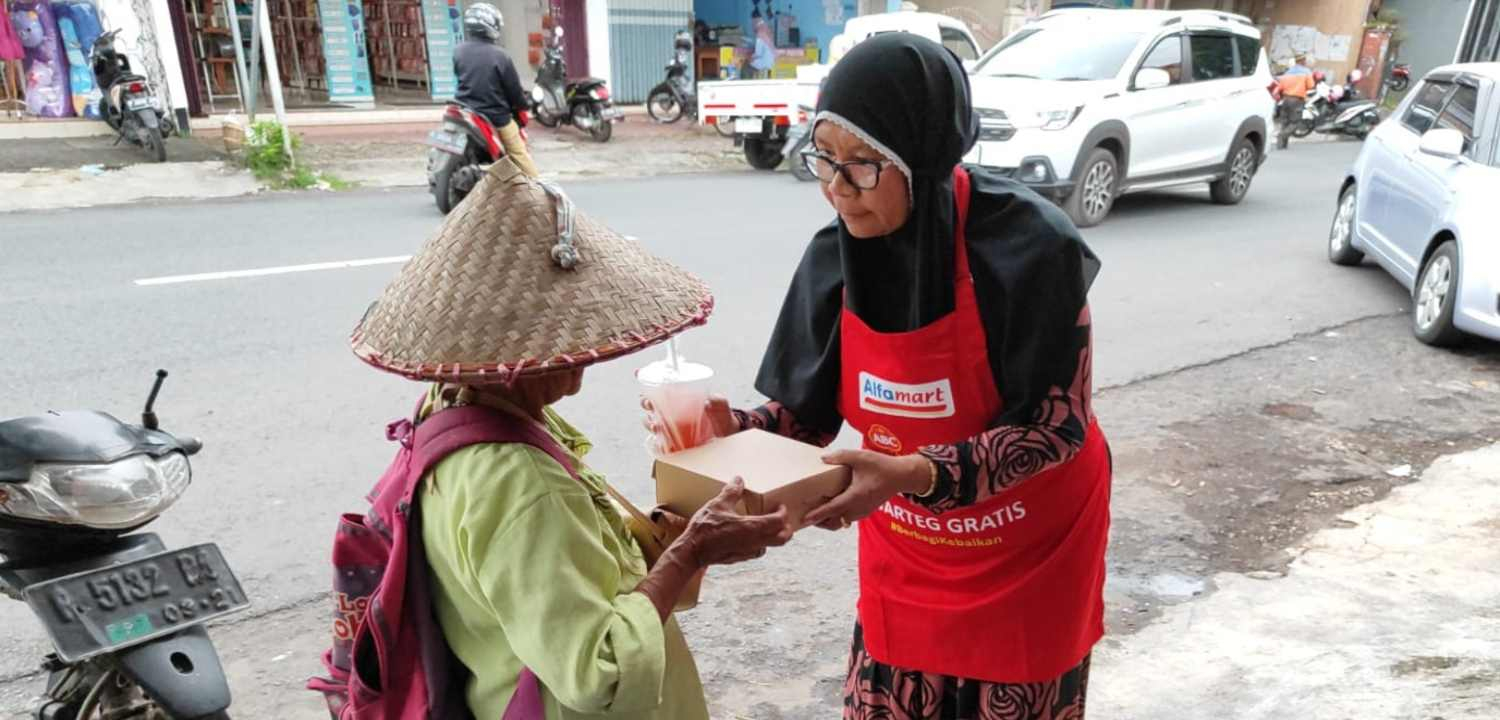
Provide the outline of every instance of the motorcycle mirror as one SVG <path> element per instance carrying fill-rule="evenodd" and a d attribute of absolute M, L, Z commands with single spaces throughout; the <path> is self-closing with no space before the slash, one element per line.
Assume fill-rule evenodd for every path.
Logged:
<path fill-rule="evenodd" d="M 154 410 L 154 404 L 168 374 L 166 370 L 160 369 L 156 371 L 156 376 L 142 415 L 142 426 L 149 430 L 159 430 L 159 422 Z"/>

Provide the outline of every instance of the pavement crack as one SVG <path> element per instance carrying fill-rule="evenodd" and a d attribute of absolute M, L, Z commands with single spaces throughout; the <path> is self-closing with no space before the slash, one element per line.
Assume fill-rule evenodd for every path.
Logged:
<path fill-rule="evenodd" d="M 1399 316 L 1406 314 L 1406 310 L 1376 313 L 1357 317 L 1343 322 L 1294 334 L 1279 341 L 1252 346 L 1230 354 L 1198 362 L 1175 367 L 1112 384 L 1103 385 L 1096 390 L 1095 397 L 1099 397 L 1111 391 L 1125 389 L 1157 380 L 1171 377 L 1189 371 L 1213 367 L 1263 351 L 1284 347 L 1303 340 L 1372 320 Z"/>

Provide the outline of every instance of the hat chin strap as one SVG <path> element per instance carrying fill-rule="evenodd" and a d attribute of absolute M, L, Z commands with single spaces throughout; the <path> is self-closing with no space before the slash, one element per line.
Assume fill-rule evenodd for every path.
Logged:
<path fill-rule="evenodd" d="M 574 211 L 573 204 L 559 186 L 551 182 L 539 181 L 538 183 L 553 200 L 556 212 L 558 241 L 551 251 L 551 258 L 566 271 L 575 268 L 581 258 L 573 242 L 574 228 Z"/>

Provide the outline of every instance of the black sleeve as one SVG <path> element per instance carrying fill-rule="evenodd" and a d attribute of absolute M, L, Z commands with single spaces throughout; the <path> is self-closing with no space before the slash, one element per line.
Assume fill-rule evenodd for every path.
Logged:
<path fill-rule="evenodd" d="M 756 379 L 756 389 L 791 412 L 803 427 L 822 433 L 837 434 L 844 421 L 837 405 L 840 376 L 840 319 L 843 283 L 837 227 L 834 223 L 815 235 L 799 265 L 786 296 Z"/>
<path fill-rule="evenodd" d="M 515 64 L 507 57 L 502 64 L 501 71 L 501 84 L 502 90 L 511 109 L 513 116 L 519 124 L 520 113 L 526 110 L 529 106 L 522 88 L 518 73 Z"/>

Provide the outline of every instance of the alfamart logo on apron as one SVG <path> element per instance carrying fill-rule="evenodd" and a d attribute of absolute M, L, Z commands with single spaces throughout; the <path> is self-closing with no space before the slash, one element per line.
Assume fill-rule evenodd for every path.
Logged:
<path fill-rule="evenodd" d="M 921 419 L 937 419 L 951 417 L 955 412 L 950 380 L 946 379 L 928 383 L 915 385 L 897 383 L 880 378 L 867 372 L 860 372 L 860 407 L 865 410 L 891 416 Z"/>

